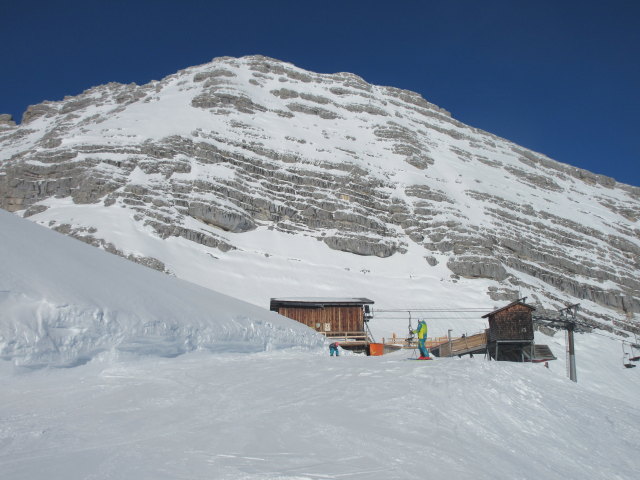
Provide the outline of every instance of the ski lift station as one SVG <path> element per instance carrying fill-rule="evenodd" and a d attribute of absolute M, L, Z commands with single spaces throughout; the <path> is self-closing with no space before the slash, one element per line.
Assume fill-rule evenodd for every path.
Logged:
<path fill-rule="evenodd" d="M 534 359 L 534 333 L 532 315 L 535 308 L 522 302 L 517 301 L 483 316 L 482 318 L 488 318 L 489 323 L 487 349 L 492 359 L 499 360 L 524 361 L 525 358 Z"/>
<path fill-rule="evenodd" d="M 489 360 L 539 363 L 557 359 L 548 346 L 534 343 L 534 323 L 567 330 L 567 355 L 568 377 L 577 382 L 574 350 L 573 331 L 578 325 L 576 318 L 577 304 L 560 311 L 560 317 L 550 314 L 534 315 L 535 307 L 527 304 L 524 297 L 482 316 L 488 320 L 489 327 L 480 333 L 458 337 L 445 336 L 426 339 L 425 345 L 435 357 L 447 357 L 482 354 Z M 339 342 L 343 349 L 374 356 L 381 355 L 400 349 L 417 349 L 417 342 L 413 335 L 404 339 L 395 335 L 377 344 L 371 334 L 368 323 L 373 317 L 373 300 L 361 298 L 292 297 L 288 298 L 271 298 L 270 310 L 308 326 L 331 340 Z M 623 357 L 623 367 L 634 368 L 640 359 L 640 344 L 636 338 L 635 342 L 622 341 Z M 411 309 L 398 311 L 407 313 L 411 322 Z M 396 310 L 379 310 L 378 312 L 396 312 Z M 569 310 L 573 316 L 568 316 Z"/>
<path fill-rule="evenodd" d="M 308 326 L 332 340 L 340 342 L 341 348 L 370 355 L 380 355 L 402 348 L 416 348 L 416 344 L 408 339 L 394 339 L 390 342 L 374 343 L 367 323 L 373 318 L 372 306 L 375 301 L 365 298 L 290 297 L 292 298 L 270 298 L 270 310 Z M 521 362 L 526 361 L 538 362 L 556 359 L 546 345 L 535 345 L 532 312 L 535 308 L 527 304 L 522 300 L 518 300 L 483 316 L 489 320 L 489 329 L 479 334 L 457 338 L 443 337 L 428 340 L 428 345 L 435 356 L 445 357 L 484 353 L 489 359 Z"/>
<path fill-rule="evenodd" d="M 366 298 L 272 298 L 270 302 L 270 310 L 304 324 L 331 339 L 339 342 L 342 348 L 352 351 L 370 353 L 370 346 L 372 340 L 367 323 L 373 316 L 372 309 L 373 301 Z"/>
<path fill-rule="evenodd" d="M 431 349 L 435 355 L 444 357 L 480 354 L 485 354 L 490 359 L 501 361 L 528 362 L 541 362 L 556 359 L 547 345 L 536 345 L 534 341 L 533 312 L 535 308 L 525 303 L 522 298 L 481 317 L 488 319 L 489 328 L 478 334 L 449 340 Z"/>

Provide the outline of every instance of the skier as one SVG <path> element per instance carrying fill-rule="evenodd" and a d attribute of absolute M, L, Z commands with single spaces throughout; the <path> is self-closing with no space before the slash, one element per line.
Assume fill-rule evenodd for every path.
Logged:
<path fill-rule="evenodd" d="M 329 345 L 330 356 L 339 356 L 339 352 L 338 348 L 339 344 L 338 342 L 334 342 Z"/>
<path fill-rule="evenodd" d="M 418 342 L 420 353 L 419 359 L 430 359 L 430 355 L 428 350 L 425 345 L 425 343 L 427 336 L 427 325 L 424 320 L 420 320 L 417 325 L 417 329 L 412 332 L 418 335 Z"/>

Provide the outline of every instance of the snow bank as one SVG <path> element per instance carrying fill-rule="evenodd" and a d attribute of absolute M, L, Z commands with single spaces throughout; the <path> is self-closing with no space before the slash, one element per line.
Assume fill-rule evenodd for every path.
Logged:
<path fill-rule="evenodd" d="M 28 367 L 53 366 L 72 366 L 85 363 L 98 355 L 129 353 L 170 357 L 198 349 L 220 352 L 252 352 L 295 347 L 313 348 L 322 345 L 324 339 L 302 325 L 268 311 L 130 262 L 0 210 L 0 358 Z"/>

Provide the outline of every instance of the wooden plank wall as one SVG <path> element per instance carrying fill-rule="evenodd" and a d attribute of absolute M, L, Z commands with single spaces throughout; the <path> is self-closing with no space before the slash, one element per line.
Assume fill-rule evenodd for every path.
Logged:
<path fill-rule="evenodd" d="M 492 341 L 499 340 L 533 340 L 533 326 L 531 310 L 525 306 L 519 305 L 516 305 L 506 310 L 497 313 L 489 318 L 490 330 L 490 336 Z"/>
<path fill-rule="evenodd" d="M 364 332 L 364 319 L 362 306 L 329 306 L 324 308 L 279 307 L 278 313 L 292 319 L 304 324 L 318 331 L 325 332 L 325 324 L 329 322 L 330 326 L 329 332 Z"/>

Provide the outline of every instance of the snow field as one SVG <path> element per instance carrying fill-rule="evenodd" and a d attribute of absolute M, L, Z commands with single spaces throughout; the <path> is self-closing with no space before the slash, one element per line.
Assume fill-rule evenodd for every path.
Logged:
<path fill-rule="evenodd" d="M 439 476 L 461 479 L 529 478 L 562 479 L 633 479 L 637 471 L 639 372 L 621 368 L 619 342 L 595 335 L 576 335 L 578 384 L 566 380 L 562 336 L 537 338 L 538 343 L 549 343 L 559 360 L 549 366 L 487 362 L 480 357 L 408 361 L 409 351 L 378 357 L 351 355 L 329 358 L 323 338 L 304 326 L 251 305 L 124 260 L 0 210 L 0 352 L 4 361 L 0 361 L 0 469 L 4 480 L 188 479 L 305 480 L 349 478 L 366 480 L 411 479 Z M 310 244 L 290 236 L 269 236 L 271 257 L 256 249 L 253 257 L 287 261 Z M 477 328 L 482 320 L 429 319 L 430 331 Z M 372 271 L 395 278 L 382 259 L 359 259 Z M 325 263 L 319 282 L 327 281 L 341 254 L 318 258 Z M 250 262 L 235 260 L 256 286 L 265 284 L 257 265 L 251 278 Z M 384 320 L 377 328 L 394 328 L 401 334 L 407 326 L 404 320 Z M 429 290 L 432 296 L 446 302 L 446 288 Z M 392 299 L 399 287 L 390 284 L 385 298 Z M 357 273 L 364 279 L 371 279 L 370 273 Z M 246 295 L 255 294 L 247 283 Z M 311 243 L 321 253 L 322 244 Z"/>
<path fill-rule="evenodd" d="M 15 375 L 3 364 L 2 386 L 0 458 L 4 478 L 32 480 L 58 478 L 215 479 L 416 479 L 445 476 L 458 479 L 532 478 L 559 479 L 635 479 L 639 441 L 635 433 L 640 414 L 634 404 L 589 391 L 538 365 L 485 362 L 480 359 L 439 359 L 429 362 L 409 361 L 403 352 L 382 357 L 340 356 L 280 351 L 245 355 L 194 353 L 171 359 L 149 358 L 123 362 L 97 360 L 75 369 L 38 371 L 25 375 Z"/>

